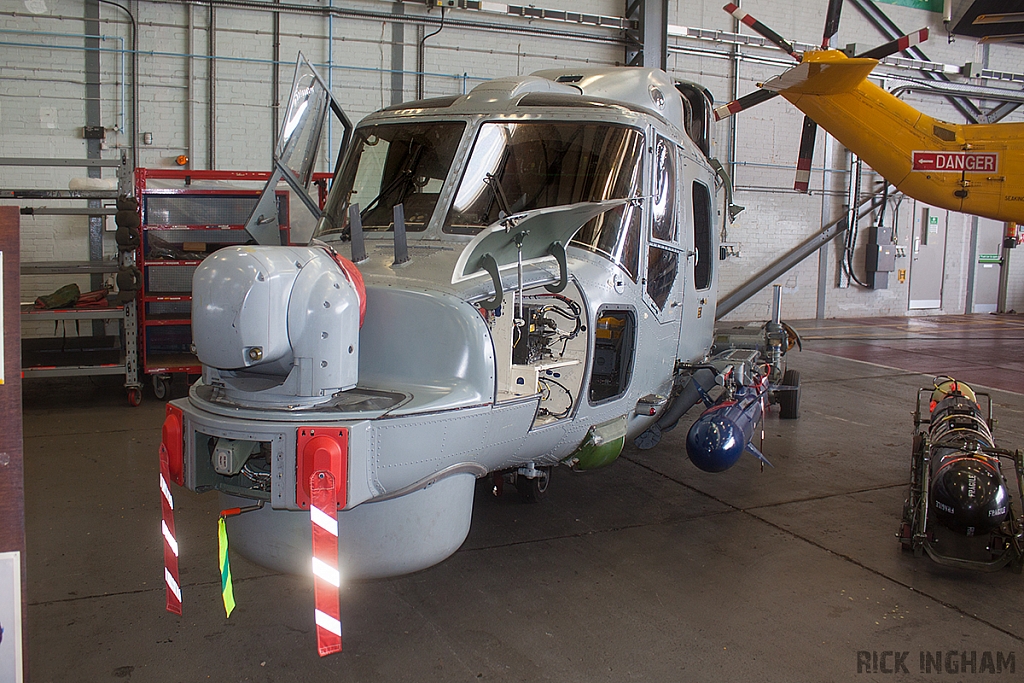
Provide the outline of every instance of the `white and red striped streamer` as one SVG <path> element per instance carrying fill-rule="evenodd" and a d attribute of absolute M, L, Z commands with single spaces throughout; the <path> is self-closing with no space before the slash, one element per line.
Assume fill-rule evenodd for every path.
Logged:
<path fill-rule="evenodd" d="M 181 594 L 178 561 L 178 545 L 176 541 L 173 510 L 174 506 L 169 486 L 170 479 L 169 470 L 169 456 L 165 446 L 161 443 L 159 452 L 160 456 L 160 481 L 162 516 L 161 526 L 164 543 L 164 575 L 166 587 L 166 607 L 167 611 L 182 615 Z"/>
<path fill-rule="evenodd" d="M 312 540 L 312 568 L 314 576 L 315 616 L 318 650 L 321 657 L 342 651 L 342 628 L 340 618 L 340 574 L 338 566 L 338 536 L 337 497 L 333 473 L 319 469 L 310 476 Z"/>

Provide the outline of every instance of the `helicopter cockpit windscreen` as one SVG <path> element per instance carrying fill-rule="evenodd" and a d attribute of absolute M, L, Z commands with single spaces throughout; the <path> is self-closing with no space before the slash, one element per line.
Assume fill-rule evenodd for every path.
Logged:
<path fill-rule="evenodd" d="M 504 216 L 528 210 L 592 201 L 642 196 L 642 168 L 644 137 L 641 131 L 627 126 L 603 123 L 555 122 L 493 122 L 481 127 L 444 227 L 447 233 L 473 234 Z M 635 280 L 638 267 L 641 212 L 640 203 L 629 203 L 592 219 L 576 235 L 572 243 L 605 255 L 625 269 Z"/>
<path fill-rule="evenodd" d="M 363 227 L 366 231 L 383 231 L 393 228 L 393 208 L 398 204 L 403 204 L 407 231 L 424 231 L 434 210 L 443 184 L 448 175 L 465 128 L 465 122 L 404 122 L 362 127 L 357 129 L 351 153 L 326 206 L 315 236 L 323 240 L 347 232 L 349 205 L 358 204 Z"/>

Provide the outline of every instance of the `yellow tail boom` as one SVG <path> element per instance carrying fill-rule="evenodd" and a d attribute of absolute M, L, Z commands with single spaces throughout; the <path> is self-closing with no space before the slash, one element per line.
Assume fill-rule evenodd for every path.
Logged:
<path fill-rule="evenodd" d="M 836 50 L 806 52 L 800 65 L 765 83 L 763 88 L 778 92 L 908 196 L 939 207 L 1005 221 L 1024 222 L 1024 123 L 972 124 L 952 124 L 927 116 L 866 79 L 877 63 L 876 59 L 850 58 Z"/>

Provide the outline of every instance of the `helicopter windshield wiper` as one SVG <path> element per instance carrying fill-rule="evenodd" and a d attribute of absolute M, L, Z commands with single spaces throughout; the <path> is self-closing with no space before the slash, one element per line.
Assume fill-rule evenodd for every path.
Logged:
<path fill-rule="evenodd" d="M 494 199 L 498 203 L 499 211 L 505 216 L 509 216 L 511 213 L 506 195 L 505 194 L 498 178 L 493 173 L 487 173 L 484 177 L 483 182 L 491 189 Z"/>
<path fill-rule="evenodd" d="M 415 143 L 411 144 L 405 160 L 405 168 L 399 171 L 395 178 L 374 197 L 360 212 L 360 217 L 364 218 L 395 190 L 400 188 L 401 190 L 395 204 L 402 202 L 414 183 L 414 173 L 418 166 L 424 148 L 422 144 Z"/>

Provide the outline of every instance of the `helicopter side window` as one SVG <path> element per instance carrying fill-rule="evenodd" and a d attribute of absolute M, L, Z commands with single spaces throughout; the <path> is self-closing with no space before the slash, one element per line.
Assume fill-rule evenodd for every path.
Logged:
<path fill-rule="evenodd" d="M 679 256 L 677 252 L 651 245 L 648 252 L 647 287 L 648 294 L 659 310 L 664 311 L 678 274 Z"/>
<path fill-rule="evenodd" d="M 652 237 L 657 240 L 672 241 L 676 239 L 675 185 L 676 171 L 675 165 L 676 161 L 675 146 L 660 135 L 657 139 L 655 153 L 655 161 L 654 194 L 652 202 Z"/>
<path fill-rule="evenodd" d="M 622 395 L 628 387 L 632 372 L 635 329 L 635 319 L 632 311 L 626 310 L 603 309 L 599 312 L 596 322 L 594 357 L 590 380 L 589 395 L 590 403 L 598 403 Z"/>
<path fill-rule="evenodd" d="M 474 234 L 506 215 L 529 210 L 578 203 L 640 196 L 642 192 L 644 133 L 628 126 L 600 123 L 556 122 L 491 122 L 481 126 L 462 179 L 444 226 L 446 233 Z M 635 282 L 639 264 L 641 209 L 638 202 L 611 210 L 592 220 L 577 233 L 572 244 L 604 255 L 626 270 Z"/>
<path fill-rule="evenodd" d="M 463 122 L 387 123 L 357 129 L 352 151 L 339 178 L 335 183 L 314 237 L 320 238 L 348 233 L 348 206 L 359 204 L 364 230 L 380 231 L 392 229 L 394 205 L 404 204 L 407 230 L 414 232 L 425 230 L 436 204 L 445 179 L 448 175 L 465 127 Z"/>
<path fill-rule="evenodd" d="M 663 137 L 658 135 L 655 146 L 655 162 L 652 205 L 651 240 L 674 243 L 677 239 L 676 194 L 676 146 Z M 647 278 L 647 294 L 660 311 L 664 311 L 677 278 L 679 267 L 679 256 L 676 251 L 659 246 L 654 242 L 648 249 Z"/>
<path fill-rule="evenodd" d="M 712 205 L 710 191 L 704 184 L 694 181 L 692 189 L 694 220 L 694 248 L 695 252 L 694 279 L 695 289 L 702 290 L 710 287 L 712 278 L 712 259 L 711 255 L 712 233 Z"/>

